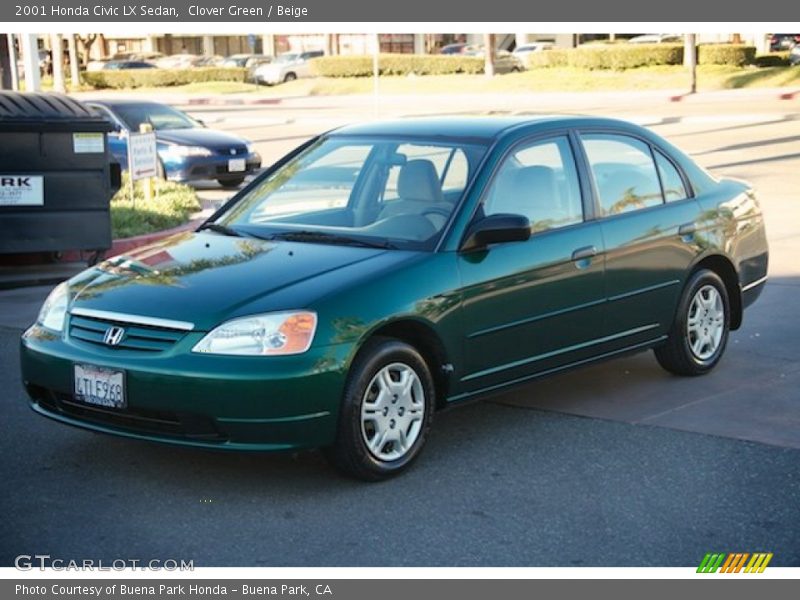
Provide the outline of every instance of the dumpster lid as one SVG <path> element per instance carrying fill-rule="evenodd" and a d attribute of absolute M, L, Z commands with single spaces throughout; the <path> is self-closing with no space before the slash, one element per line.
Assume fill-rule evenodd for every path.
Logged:
<path fill-rule="evenodd" d="M 0 91 L 0 131 L 79 131 L 106 132 L 112 129 L 111 124 L 105 119 L 77 100 L 63 94 L 34 92 L 26 93 L 7 91 Z"/>

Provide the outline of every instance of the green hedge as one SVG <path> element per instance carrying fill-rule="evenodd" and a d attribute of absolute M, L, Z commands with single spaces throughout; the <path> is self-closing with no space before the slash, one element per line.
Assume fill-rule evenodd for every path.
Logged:
<path fill-rule="evenodd" d="M 198 82 L 223 81 L 245 82 L 247 75 L 247 68 L 222 68 L 210 67 L 208 68 L 176 69 L 139 69 L 94 71 L 83 73 L 83 82 L 97 89 L 127 89 L 143 87 L 163 87 L 178 86 Z"/>
<path fill-rule="evenodd" d="M 569 66 L 569 58 L 573 51 L 565 49 L 552 49 L 539 52 L 530 53 L 527 59 L 527 64 L 528 68 L 538 68 L 561 67 Z"/>
<path fill-rule="evenodd" d="M 379 70 L 381 75 L 437 75 L 459 73 L 478 74 L 483 72 L 485 60 L 481 57 L 465 56 L 400 54 L 386 54 L 379 55 Z M 373 58 L 369 55 L 344 55 L 342 56 L 329 56 L 313 59 L 310 63 L 311 72 L 316 75 L 326 77 L 365 77 L 373 75 Z"/>
<path fill-rule="evenodd" d="M 756 51 L 755 47 L 738 44 L 704 44 L 698 46 L 698 64 L 705 64 L 726 65 L 741 66 L 755 63 L 755 59 Z"/>
<path fill-rule="evenodd" d="M 681 64 L 683 60 L 683 46 L 679 44 L 598 44 L 594 45 L 585 45 L 575 49 L 565 50 L 551 50 L 530 54 L 527 65 L 531 68 L 568 66 L 593 70 L 600 69 L 608 69 L 621 70 L 645 66 L 660 65 L 672 65 Z"/>
<path fill-rule="evenodd" d="M 790 66 L 789 51 L 783 52 L 774 52 L 754 57 L 754 64 L 759 67 Z"/>
<path fill-rule="evenodd" d="M 145 199 L 142 181 L 135 182 L 134 188 L 135 204 L 131 203 L 129 193 L 129 177 L 127 171 L 123 175 L 123 184 L 110 203 L 112 234 L 115 239 L 150 233 L 176 227 L 189 221 L 191 216 L 201 210 L 201 205 L 194 188 L 178 183 L 158 180 L 154 182 L 155 194 L 149 203 Z"/>

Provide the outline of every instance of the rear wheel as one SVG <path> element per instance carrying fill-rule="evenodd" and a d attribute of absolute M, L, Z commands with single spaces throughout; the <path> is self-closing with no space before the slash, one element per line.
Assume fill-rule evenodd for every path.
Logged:
<path fill-rule="evenodd" d="M 365 346 L 351 368 L 342 403 L 336 441 L 328 451 L 328 457 L 337 468 L 346 474 L 367 481 L 377 481 L 397 475 L 408 467 L 419 454 L 425 442 L 431 425 L 435 394 L 433 380 L 428 367 L 421 355 L 411 346 L 400 341 L 386 338 L 376 338 Z"/>
<path fill-rule="evenodd" d="M 691 376 L 704 374 L 714 368 L 719 361 L 726 347 L 730 323 L 730 305 L 726 287 L 718 275 L 712 271 L 705 269 L 697 272 L 691 277 L 682 295 L 677 314 L 668 338 L 664 345 L 655 349 L 656 358 L 661 366 L 674 374 Z"/>

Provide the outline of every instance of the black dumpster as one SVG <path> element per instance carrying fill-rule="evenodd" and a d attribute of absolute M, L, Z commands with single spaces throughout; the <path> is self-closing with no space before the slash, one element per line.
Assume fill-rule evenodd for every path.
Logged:
<path fill-rule="evenodd" d="M 119 166 L 111 161 L 105 134 L 112 128 L 107 121 L 76 100 L 63 95 L 47 93 L 22 93 L 2 91 L 0 95 L 0 253 L 61 252 L 67 250 L 91 251 L 98 255 L 111 246 L 110 199 L 119 187 Z"/>

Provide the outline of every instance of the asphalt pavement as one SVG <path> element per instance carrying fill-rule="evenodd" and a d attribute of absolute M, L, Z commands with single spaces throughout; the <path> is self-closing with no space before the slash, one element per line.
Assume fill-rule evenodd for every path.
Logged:
<path fill-rule="evenodd" d="M 761 299 L 746 314 L 743 329 L 733 334 L 724 360 L 709 377 L 686 379 L 666 375 L 649 352 L 551 378 L 437 416 L 430 442 L 415 467 L 401 478 L 370 485 L 344 479 L 328 467 L 319 452 L 279 455 L 231 454 L 175 448 L 93 434 L 51 422 L 30 412 L 18 379 L 18 334 L 34 318 L 46 288 L 0 291 L 0 479 L 0 565 L 10 565 L 18 554 L 48 554 L 61 558 L 193 559 L 196 566 L 694 566 L 709 552 L 774 552 L 774 566 L 800 566 L 800 320 L 796 315 L 800 299 L 800 211 L 796 199 L 800 173 L 800 101 L 778 99 L 641 103 L 601 97 L 571 110 L 623 116 L 645 122 L 717 173 L 745 178 L 755 183 L 763 201 L 771 247 L 770 280 Z M 242 131 L 255 140 L 267 162 L 337 121 L 356 120 L 370 100 L 327 99 L 272 106 L 223 110 L 210 106 L 203 119 L 223 129 Z M 460 103 L 469 110 L 486 111 L 487 99 L 469 97 Z M 221 200 L 228 195 L 209 185 L 200 190 L 204 197 Z M 504 99 L 497 110 L 531 111 Z M 536 109 L 553 110 L 543 100 Z M 433 100 L 427 110 L 440 110 Z"/>

